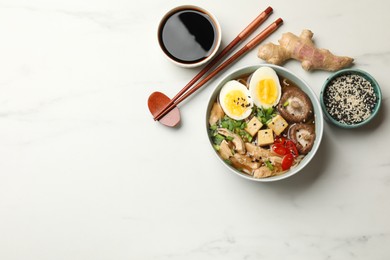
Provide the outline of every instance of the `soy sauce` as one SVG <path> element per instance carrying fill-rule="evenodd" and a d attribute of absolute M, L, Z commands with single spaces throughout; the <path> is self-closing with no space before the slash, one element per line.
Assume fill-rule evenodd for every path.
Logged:
<path fill-rule="evenodd" d="M 210 16 L 200 11 L 190 9 L 192 10 L 182 10 L 175 13 L 170 16 L 163 22 L 158 36 L 161 45 L 165 53 L 173 59 L 182 63 L 193 63 L 198 62 L 208 57 L 214 49 L 217 43 L 217 32 L 214 24 Z"/>

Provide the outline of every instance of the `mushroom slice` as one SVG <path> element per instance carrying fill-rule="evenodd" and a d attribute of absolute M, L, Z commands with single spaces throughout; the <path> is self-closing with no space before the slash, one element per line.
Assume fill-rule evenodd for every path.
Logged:
<path fill-rule="evenodd" d="M 248 174 L 253 175 L 253 171 L 261 166 L 261 163 L 259 162 L 254 161 L 248 156 L 236 153 L 233 157 L 230 158 L 231 161 L 233 166 L 238 169 L 240 169 L 244 172 Z"/>
<path fill-rule="evenodd" d="M 283 88 L 283 93 L 279 103 L 277 107 L 279 112 L 283 118 L 292 123 L 297 123 L 306 122 L 312 117 L 313 113 L 313 107 L 311 102 L 308 96 L 300 89 L 297 87 L 288 86 Z"/>
<path fill-rule="evenodd" d="M 234 155 L 233 154 L 230 147 L 229 146 L 228 142 L 225 140 L 223 140 L 220 145 L 219 152 L 220 156 L 225 160 L 229 159 L 229 158 Z"/>
<path fill-rule="evenodd" d="M 210 126 L 215 125 L 219 120 L 223 118 L 225 114 L 222 109 L 222 108 L 217 101 L 213 105 L 213 106 L 210 113 L 209 122 Z"/>
<path fill-rule="evenodd" d="M 246 153 L 245 144 L 241 137 L 238 135 L 225 128 L 218 128 L 217 131 L 220 134 L 224 136 L 232 138 L 232 142 L 234 146 L 236 151 L 240 154 L 244 154 Z"/>
<path fill-rule="evenodd" d="M 290 127 L 289 132 L 290 139 L 296 144 L 297 149 L 300 154 L 307 154 L 312 148 L 314 143 L 315 137 L 315 132 L 314 125 L 300 124 L 295 124 Z"/>

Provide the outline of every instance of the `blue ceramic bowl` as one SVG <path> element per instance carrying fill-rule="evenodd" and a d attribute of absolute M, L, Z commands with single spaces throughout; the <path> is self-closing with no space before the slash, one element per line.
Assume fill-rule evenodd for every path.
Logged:
<path fill-rule="evenodd" d="M 339 127 L 347 129 L 356 128 L 360 127 L 367 124 L 377 115 L 381 105 L 382 94 L 379 85 L 375 79 L 368 73 L 362 70 L 356 69 L 345 69 L 339 71 L 328 77 L 324 84 L 323 83 L 322 89 L 320 95 L 320 101 L 323 112 L 327 121 Z M 330 102 L 333 101 L 325 97 L 330 86 L 334 80 L 343 76 L 347 76 L 348 77 L 353 75 L 360 76 L 367 80 L 371 85 L 373 89 L 374 94 L 376 97 L 376 101 L 370 115 L 364 120 L 357 123 L 343 122 L 339 122 L 343 120 L 336 119 L 336 115 L 332 116 L 329 111 L 326 102 Z"/>

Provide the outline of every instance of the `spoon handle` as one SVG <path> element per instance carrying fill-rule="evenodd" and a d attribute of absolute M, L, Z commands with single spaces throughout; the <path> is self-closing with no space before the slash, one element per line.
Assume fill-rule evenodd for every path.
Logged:
<path fill-rule="evenodd" d="M 273 10 L 271 7 L 267 7 L 264 11 L 255 18 L 241 33 L 220 52 L 218 56 L 217 56 L 205 67 L 189 82 L 187 84 L 183 89 L 176 94 L 165 107 L 165 108 L 160 111 L 154 118 L 154 120 L 159 120 L 162 116 L 163 113 L 166 114 L 165 111 L 167 109 L 181 96 L 196 82 L 215 65 L 227 54 L 239 43 L 243 40 L 247 38 L 252 32 L 266 20 Z"/>
<path fill-rule="evenodd" d="M 203 79 L 189 91 L 184 94 L 177 99 L 174 103 L 170 105 L 165 109 L 163 113 L 156 117 L 156 121 L 160 119 L 176 106 L 201 87 L 220 72 L 227 67 L 233 63 L 246 52 L 252 49 L 276 30 L 283 22 L 282 18 L 278 18 L 275 22 L 270 25 L 249 42 L 242 48 L 233 55 L 219 66 Z"/>

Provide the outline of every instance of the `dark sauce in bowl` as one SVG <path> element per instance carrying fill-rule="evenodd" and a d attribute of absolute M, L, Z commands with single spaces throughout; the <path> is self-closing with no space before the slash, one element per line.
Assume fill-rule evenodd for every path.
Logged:
<path fill-rule="evenodd" d="M 187 9 L 185 10 L 179 10 L 170 15 L 167 16 L 162 22 L 159 29 L 158 38 L 163 51 L 172 59 L 180 63 L 185 63 L 187 64 L 199 62 L 207 58 L 214 50 L 218 41 L 217 29 L 212 18 L 207 14 L 199 10 L 191 9 Z"/>

